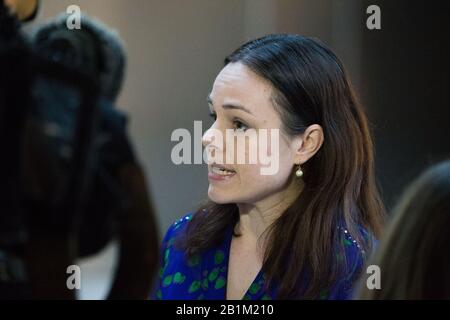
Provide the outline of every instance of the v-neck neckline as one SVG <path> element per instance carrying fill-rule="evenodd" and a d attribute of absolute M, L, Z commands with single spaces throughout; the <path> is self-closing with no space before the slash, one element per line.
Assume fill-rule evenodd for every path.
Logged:
<path fill-rule="evenodd" d="M 224 300 L 227 300 L 227 293 L 229 281 L 228 282 L 229 267 L 231 252 L 231 244 L 233 237 L 233 226 L 227 232 L 225 243 L 225 257 L 224 261 L 226 269 L 225 268 L 226 273 L 225 276 L 226 280 L 226 284 L 224 287 Z M 250 284 L 250 285 L 246 290 L 243 296 L 240 300 L 244 300 L 248 297 L 252 297 L 263 289 L 260 285 L 259 288 L 256 292 L 252 293 L 254 285 L 263 282 L 263 273 L 261 268 L 258 272 L 256 276 Z"/>

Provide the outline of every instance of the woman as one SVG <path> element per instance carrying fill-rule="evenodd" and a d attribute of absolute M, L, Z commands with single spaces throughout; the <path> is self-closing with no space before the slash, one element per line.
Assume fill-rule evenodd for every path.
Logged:
<path fill-rule="evenodd" d="M 352 286 L 371 247 L 372 235 L 378 235 L 384 211 L 374 181 L 372 144 L 365 115 L 357 102 L 342 64 L 329 48 L 317 40 L 296 35 L 270 35 L 244 44 L 225 59 L 225 66 L 216 78 L 208 100 L 214 123 L 202 138 L 210 157 L 225 158 L 234 150 L 227 141 L 223 143 L 212 133 L 234 130 L 236 136 L 244 135 L 249 129 L 258 130 L 262 129 L 279 130 L 279 140 L 270 141 L 265 147 L 278 143 L 279 168 L 275 174 L 266 175 L 260 174 L 264 163 L 219 165 L 209 160 L 209 202 L 192 214 L 185 216 L 170 227 L 163 241 L 163 259 L 160 271 L 160 282 L 155 294 L 158 299 L 342 299 L 349 298 Z M 255 150 L 253 145 L 245 145 L 245 155 Z"/>
<path fill-rule="evenodd" d="M 359 299 L 450 299 L 450 196 L 450 161 L 446 161 L 431 168 L 421 175 L 407 190 L 394 211 L 394 217 L 380 244 L 379 249 L 371 264 L 379 266 L 380 270 L 381 288 L 368 291 L 364 277 L 362 277 Z"/>

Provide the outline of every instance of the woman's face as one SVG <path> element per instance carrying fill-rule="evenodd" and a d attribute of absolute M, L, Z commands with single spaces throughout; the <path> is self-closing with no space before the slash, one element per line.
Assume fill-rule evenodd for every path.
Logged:
<path fill-rule="evenodd" d="M 208 99 L 210 111 L 214 121 L 211 127 L 205 133 L 203 137 L 203 143 L 208 152 L 208 174 L 209 184 L 208 195 L 211 200 L 217 203 L 253 204 L 287 188 L 294 178 L 293 169 L 296 157 L 296 151 L 301 144 L 301 138 L 293 139 L 283 133 L 281 120 L 273 102 L 273 87 L 269 82 L 259 76 L 241 63 L 229 63 L 219 74 L 215 80 L 213 87 Z M 260 153 L 270 158 L 271 165 L 261 160 Z M 245 145 L 238 146 L 237 140 L 246 136 Z M 270 170 L 270 174 L 262 174 L 262 169 L 271 167 L 277 170 Z M 250 152 L 257 156 L 256 161 L 250 164 Z M 238 153 L 245 157 L 245 164 L 238 160 Z M 234 139 L 228 139 L 226 131 L 234 133 Z M 222 169 L 212 163 L 222 163 Z M 274 161 L 278 161 L 278 166 L 274 165 Z M 265 138 L 267 143 L 260 143 Z M 251 138 L 250 132 L 256 134 Z"/>

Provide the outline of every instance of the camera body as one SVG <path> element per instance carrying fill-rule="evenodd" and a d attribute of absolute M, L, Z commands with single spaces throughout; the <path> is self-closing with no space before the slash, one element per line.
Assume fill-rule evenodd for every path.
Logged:
<path fill-rule="evenodd" d="M 136 269 L 133 276 L 130 263 L 121 260 L 110 296 L 144 298 L 150 287 L 157 260 L 157 235 L 152 206 L 146 195 L 145 183 L 126 133 L 127 117 L 115 107 L 115 101 L 120 91 L 125 70 L 125 54 L 119 38 L 100 23 L 83 15 L 81 30 L 67 30 L 65 14 L 38 28 L 30 40 L 22 36 L 18 22 L 1 5 L 0 28 L 0 145 L 4 151 L 0 160 L 0 175 L 4 183 L 0 191 L 0 262 L 7 271 L 0 278 L 0 296 L 26 298 L 31 296 L 69 298 L 74 298 L 65 288 L 65 269 L 77 258 L 98 253 L 112 238 L 121 238 L 121 255 L 134 264 Z M 55 270 L 53 285 L 47 283 L 43 273 L 50 273 Z"/>

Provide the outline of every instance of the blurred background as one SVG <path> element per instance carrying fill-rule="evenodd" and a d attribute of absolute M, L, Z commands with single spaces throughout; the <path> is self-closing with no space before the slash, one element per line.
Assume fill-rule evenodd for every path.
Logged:
<path fill-rule="evenodd" d="M 355 87 L 369 115 L 376 143 L 377 175 L 387 207 L 391 207 L 407 183 L 426 167 L 437 161 L 450 157 L 450 97 L 449 1 L 402 1 L 325 0 L 69 0 L 43 0 L 36 20 L 26 27 L 27 31 L 62 12 L 70 5 L 77 4 L 84 13 L 97 18 L 117 31 L 125 43 L 128 59 L 126 81 L 119 100 L 120 108 L 129 114 L 129 131 L 138 156 L 145 169 L 158 216 L 161 237 L 172 222 L 197 206 L 206 197 L 207 185 L 206 169 L 204 165 L 175 166 L 170 157 L 174 144 L 170 139 L 172 131 L 178 128 L 185 128 L 192 132 L 194 120 L 203 120 L 203 131 L 210 122 L 206 99 L 216 75 L 221 70 L 224 57 L 246 41 L 270 33 L 296 33 L 320 38 L 335 51 L 349 71 Z M 79 297 L 83 299 L 102 299 L 108 290 L 117 255 L 117 246 L 113 242 L 97 256 L 80 261 L 83 274 Z M 381 10 L 381 30 L 367 30 L 367 6 L 377 4 Z"/>

